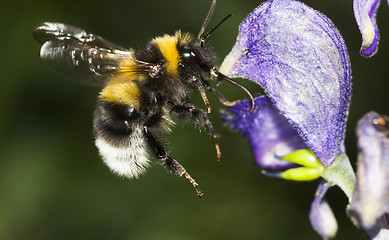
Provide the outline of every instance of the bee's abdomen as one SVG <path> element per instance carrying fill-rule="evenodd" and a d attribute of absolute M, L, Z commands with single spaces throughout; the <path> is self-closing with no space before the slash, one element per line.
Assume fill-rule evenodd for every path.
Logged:
<path fill-rule="evenodd" d="M 133 105 L 114 105 L 110 103 L 99 101 L 95 113 L 94 119 L 95 143 L 104 162 L 111 170 L 120 176 L 124 176 L 130 178 L 137 177 L 144 172 L 149 164 L 148 155 L 146 149 L 145 137 L 144 138 L 140 121 L 139 114 Z"/>

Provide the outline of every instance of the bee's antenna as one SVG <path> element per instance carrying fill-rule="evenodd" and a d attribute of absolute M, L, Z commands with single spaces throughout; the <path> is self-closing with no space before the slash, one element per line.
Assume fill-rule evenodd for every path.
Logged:
<path fill-rule="evenodd" d="M 217 24 L 202 37 L 200 39 L 200 43 L 202 48 L 204 45 L 205 39 L 210 36 L 211 33 L 215 30 L 230 17 L 233 15 L 231 14 L 230 14 L 225 17 Z"/>
<path fill-rule="evenodd" d="M 201 39 L 201 35 L 203 34 L 207 26 L 214 11 L 216 4 L 216 0 L 213 0 L 213 1 L 210 8 L 206 18 L 198 35 L 198 39 L 200 40 Z"/>
<path fill-rule="evenodd" d="M 233 15 L 231 14 L 228 15 L 224 18 L 216 25 L 210 30 L 202 37 L 203 34 L 207 26 L 214 11 L 216 4 L 216 0 L 213 0 L 213 1 L 210 8 L 206 18 L 198 35 L 198 39 L 202 48 L 204 45 L 205 39 L 210 36 L 211 33 L 216 29 L 225 21 L 230 17 Z"/>

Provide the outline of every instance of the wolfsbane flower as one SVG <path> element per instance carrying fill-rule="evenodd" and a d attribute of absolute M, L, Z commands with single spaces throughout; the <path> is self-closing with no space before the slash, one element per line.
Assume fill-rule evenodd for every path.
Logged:
<path fill-rule="evenodd" d="M 335 26 L 327 17 L 302 3 L 291 0 L 273 0 L 264 3 L 256 9 L 241 23 L 236 43 L 232 50 L 223 62 L 220 71 L 231 77 L 240 77 L 250 79 L 261 85 L 273 104 L 299 134 L 324 166 L 329 166 L 344 149 L 344 137 L 345 127 L 351 95 L 351 73 L 349 59 L 346 47 L 342 38 Z"/>
<path fill-rule="evenodd" d="M 265 174 L 293 180 L 305 181 L 323 177 L 326 181 L 319 189 L 311 208 L 311 222 L 315 229 L 325 238 L 334 237 L 337 227 L 336 221 L 323 196 L 329 187 L 337 184 L 351 200 L 355 182 L 355 177 L 349 161 L 345 154 L 344 143 L 345 128 L 351 96 L 351 73 L 348 53 L 342 37 L 332 22 L 325 16 L 300 2 L 292 0 L 272 0 L 264 3 L 256 9 L 241 23 L 236 43 L 232 50 L 223 62 L 220 71 L 229 76 L 246 78 L 256 82 L 264 88 L 266 95 L 255 99 L 255 109 L 250 113 L 250 102 L 244 101 L 237 104 L 224 113 L 224 118 L 229 125 L 243 134 L 249 141 L 254 153 L 256 163 L 265 170 Z"/>

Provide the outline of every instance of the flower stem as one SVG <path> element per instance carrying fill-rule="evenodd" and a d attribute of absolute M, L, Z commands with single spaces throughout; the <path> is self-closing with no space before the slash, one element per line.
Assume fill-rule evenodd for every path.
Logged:
<path fill-rule="evenodd" d="M 339 186 L 349 199 L 349 202 L 351 202 L 352 196 L 354 191 L 356 178 L 355 179 L 355 174 L 353 170 L 347 155 L 344 153 L 340 153 L 336 158 L 332 165 L 331 165 L 324 170 L 322 177 L 330 184 Z"/>

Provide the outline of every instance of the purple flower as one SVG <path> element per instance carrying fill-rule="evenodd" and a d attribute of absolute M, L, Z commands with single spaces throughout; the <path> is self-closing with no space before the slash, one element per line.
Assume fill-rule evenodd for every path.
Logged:
<path fill-rule="evenodd" d="M 311 222 L 315 229 L 325 238 L 334 237 L 337 227 L 336 221 L 323 196 L 329 187 L 337 185 L 351 198 L 355 182 L 355 176 L 345 152 L 344 143 L 345 128 L 351 96 L 351 73 L 349 59 L 345 44 L 340 34 L 334 25 L 327 17 L 302 3 L 292 0 L 272 0 L 264 3 L 252 12 L 241 24 L 235 45 L 222 64 L 220 71 L 229 76 L 247 78 L 261 85 L 267 95 L 255 98 L 255 109 L 250 113 L 251 104 L 248 100 L 238 103 L 223 114 L 225 120 L 231 127 L 244 135 L 248 140 L 254 153 L 256 163 L 263 168 L 265 174 L 291 180 L 306 181 L 321 177 L 326 180 L 319 188 L 311 209 Z"/>
<path fill-rule="evenodd" d="M 377 51 L 378 44 L 379 40 L 379 34 L 378 29 L 375 18 L 376 12 L 380 3 L 380 0 L 354 0 L 353 7 L 354 9 L 354 13 L 357 23 L 362 35 L 362 46 L 360 52 L 362 56 L 369 57 L 373 56 Z"/>
<path fill-rule="evenodd" d="M 343 39 L 334 25 L 327 17 L 300 2 L 289 0 L 275 0 L 266 2 L 253 11 L 240 25 L 237 42 L 222 64 L 220 71 L 231 77 L 242 77 L 255 81 L 263 87 L 273 105 L 302 138 L 324 166 L 329 166 L 344 149 L 344 137 L 345 127 L 351 95 L 351 74 L 348 54 Z M 257 163 L 263 160 L 256 159 Z"/>
<path fill-rule="evenodd" d="M 378 227 L 384 223 L 388 229 L 388 222 L 386 216 L 389 212 L 389 122 L 389 118 L 378 114 L 374 112 L 370 112 L 360 119 L 357 127 L 358 147 L 359 145 L 358 165 L 356 187 L 349 208 L 349 213 L 356 223 L 361 227 L 371 236 L 375 229 L 381 229 Z M 388 232 L 386 236 L 389 237 Z"/>

